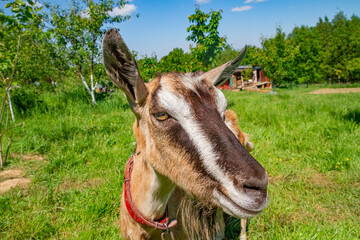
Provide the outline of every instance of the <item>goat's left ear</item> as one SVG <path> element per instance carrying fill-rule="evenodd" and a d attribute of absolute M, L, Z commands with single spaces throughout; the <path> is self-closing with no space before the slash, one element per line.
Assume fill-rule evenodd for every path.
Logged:
<path fill-rule="evenodd" d="M 118 87 L 126 94 L 130 107 L 134 110 L 135 107 L 141 105 L 148 94 L 148 92 L 143 80 L 142 80 L 136 61 L 119 33 L 116 29 L 111 29 L 105 33 L 102 44 L 103 59 L 103 63 L 107 74 L 113 83 Z"/>
<path fill-rule="evenodd" d="M 205 78 L 211 80 L 214 85 L 218 86 L 222 85 L 225 81 L 229 79 L 236 69 L 240 64 L 244 58 L 246 54 L 247 46 L 245 46 L 237 56 L 232 60 L 226 63 L 207 72 L 204 75 Z"/>

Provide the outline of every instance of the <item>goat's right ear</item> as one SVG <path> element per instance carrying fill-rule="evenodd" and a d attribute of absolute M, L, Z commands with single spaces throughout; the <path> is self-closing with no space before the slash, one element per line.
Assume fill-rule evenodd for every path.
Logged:
<path fill-rule="evenodd" d="M 102 43 L 103 62 L 107 74 L 113 83 L 118 87 L 126 94 L 130 107 L 133 108 L 142 104 L 148 95 L 148 91 L 140 75 L 138 67 L 136 61 L 118 31 L 114 28 L 105 33 Z"/>
<path fill-rule="evenodd" d="M 204 77 L 210 79 L 216 87 L 217 86 L 221 86 L 225 81 L 229 79 L 236 69 L 240 64 L 244 58 L 246 54 L 247 46 L 245 46 L 237 56 L 232 60 L 205 73 L 204 72 Z"/>

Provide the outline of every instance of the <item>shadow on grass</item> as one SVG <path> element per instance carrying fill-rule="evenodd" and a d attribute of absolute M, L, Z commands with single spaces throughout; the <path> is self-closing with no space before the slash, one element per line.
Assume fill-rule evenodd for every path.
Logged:
<path fill-rule="evenodd" d="M 344 119 L 348 121 L 352 121 L 356 123 L 356 124 L 360 124 L 360 109 L 355 109 L 357 110 L 351 110 L 346 113 L 343 117 Z"/>

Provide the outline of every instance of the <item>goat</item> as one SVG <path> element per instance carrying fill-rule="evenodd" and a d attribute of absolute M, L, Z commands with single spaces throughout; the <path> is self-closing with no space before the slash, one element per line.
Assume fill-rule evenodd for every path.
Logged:
<path fill-rule="evenodd" d="M 245 56 L 246 46 L 236 58 L 205 73 L 169 73 L 161 75 L 146 84 L 142 79 L 135 60 L 124 41 L 116 29 L 111 29 L 104 36 L 102 44 L 103 60 L 106 72 L 112 82 L 124 92 L 130 107 L 136 117 L 133 129 L 137 144 L 134 154 L 126 166 L 125 179 L 120 208 L 120 227 L 122 235 L 125 239 L 164 239 L 168 234 L 173 239 L 224 239 L 224 222 L 223 213 L 239 218 L 249 218 L 258 214 L 267 206 L 268 200 L 267 186 L 268 180 L 266 171 L 248 152 L 244 146 L 251 150 L 252 144 L 238 127 L 235 112 L 226 111 L 227 102 L 222 92 L 215 87 L 228 79 Z"/>

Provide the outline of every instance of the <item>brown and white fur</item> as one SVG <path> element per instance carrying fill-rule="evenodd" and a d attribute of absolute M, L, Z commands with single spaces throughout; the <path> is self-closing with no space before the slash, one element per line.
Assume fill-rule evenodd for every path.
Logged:
<path fill-rule="evenodd" d="M 117 30 L 112 28 L 105 35 L 103 41 L 103 60 L 106 71 L 112 82 L 125 93 L 130 106 L 136 117 L 133 129 L 137 142 L 134 165 L 131 180 L 131 190 L 134 203 L 144 216 L 152 220 L 161 218 L 166 212 L 170 218 L 177 217 L 178 223 L 172 230 L 176 239 L 222 239 L 224 232 L 223 212 L 238 218 L 247 218 L 255 216 L 265 208 L 268 202 L 267 185 L 268 180 L 266 171 L 248 152 L 240 142 L 251 148 L 251 144 L 238 128 L 236 116 L 233 112 L 226 112 L 227 103 L 223 94 L 214 86 L 229 78 L 245 55 L 246 48 L 233 60 L 205 73 L 171 73 L 162 75 L 146 84 L 142 80 L 135 60 Z M 122 196 L 120 223 L 122 236 L 126 239 L 160 239 L 161 230 L 147 227 L 139 224 L 132 219 L 126 208 Z"/>

